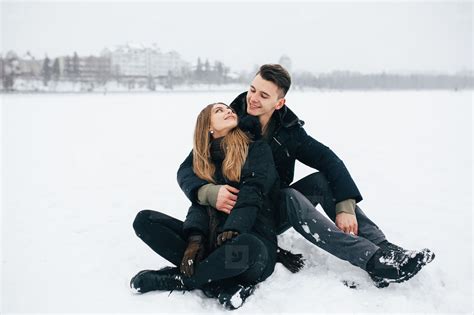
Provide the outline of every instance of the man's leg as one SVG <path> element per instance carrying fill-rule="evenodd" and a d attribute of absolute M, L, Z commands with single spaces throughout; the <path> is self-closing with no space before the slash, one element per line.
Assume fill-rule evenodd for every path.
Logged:
<path fill-rule="evenodd" d="M 387 241 L 381 230 L 356 206 L 355 210 L 359 226 L 359 236 L 351 236 L 337 229 L 336 237 L 326 236 L 322 238 L 318 231 L 324 230 L 324 225 L 328 225 L 328 222 L 333 223 L 313 208 L 320 203 L 327 214 L 334 222 L 335 218 L 335 204 L 327 181 L 322 174 L 316 173 L 304 178 L 293 185 L 304 193 L 308 198 L 298 191 L 291 188 L 282 191 L 284 197 L 281 204 L 284 208 L 279 212 L 287 211 L 288 219 L 296 230 L 310 241 L 334 255 L 366 270 L 370 275 L 376 286 L 382 288 L 394 282 L 403 282 L 409 280 L 420 271 L 422 267 L 433 260 L 435 256 L 428 248 L 417 251 L 407 251 Z M 321 221 L 317 220 L 318 214 L 325 219 Z M 351 242 L 350 238 L 355 238 L 359 242 Z M 328 244 L 321 245 L 323 240 Z"/>
<path fill-rule="evenodd" d="M 304 196 L 299 192 L 292 188 L 288 188 L 281 191 L 281 205 L 287 212 L 288 216 L 288 220 L 295 230 L 307 239 L 307 240 L 333 255 L 365 270 L 368 261 L 379 248 L 379 247 L 370 241 L 362 237 L 347 234 L 338 229 L 334 223 L 321 213 L 315 209 L 314 205 Z"/>
<path fill-rule="evenodd" d="M 328 182 L 325 176 L 321 172 L 316 172 L 305 177 L 291 185 L 290 187 L 295 189 L 305 196 L 314 206 L 320 204 L 330 219 L 335 222 L 336 213 L 335 210 L 335 202 Z M 365 238 L 375 244 L 379 244 L 387 239 L 384 234 L 373 221 L 368 218 L 358 205 L 356 205 L 355 212 L 358 224 L 359 236 Z"/>

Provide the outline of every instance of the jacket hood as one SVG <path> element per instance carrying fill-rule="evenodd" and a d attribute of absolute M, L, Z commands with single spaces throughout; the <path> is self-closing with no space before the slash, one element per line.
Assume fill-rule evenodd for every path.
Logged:
<path fill-rule="evenodd" d="M 297 125 L 303 126 L 305 121 L 300 120 L 285 104 L 280 110 L 275 110 L 272 117 L 276 119 L 282 127 L 287 128 Z M 246 100 L 247 92 L 243 92 L 234 99 L 230 105 L 234 109 L 240 118 L 247 115 L 247 102 Z"/>

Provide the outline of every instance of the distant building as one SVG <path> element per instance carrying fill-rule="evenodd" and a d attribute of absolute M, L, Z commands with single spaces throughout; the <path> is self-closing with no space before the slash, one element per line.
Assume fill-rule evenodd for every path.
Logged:
<path fill-rule="evenodd" d="M 18 75 L 21 74 L 20 60 L 17 54 L 13 51 L 8 51 L 2 60 L 2 76 L 14 75 Z"/>
<path fill-rule="evenodd" d="M 19 62 L 19 72 L 20 72 L 22 76 L 31 77 L 36 77 L 40 76 L 42 67 L 42 63 L 40 60 L 36 60 L 31 54 L 32 53 L 28 52 L 18 60 Z"/>
<path fill-rule="evenodd" d="M 103 56 L 100 57 L 92 56 L 83 57 L 76 54 L 71 57 L 69 56 L 59 57 L 59 71 L 61 76 L 82 78 L 83 79 L 104 79 L 111 76 L 112 71 L 111 62 L 110 58 Z"/>
<path fill-rule="evenodd" d="M 6 54 L 1 60 L 1 71 L 0 71 L 3 90 L 10 91 L 8 90 L 13 90 L 15 78 L 17 76 L 20 74 L 20 64 L 18 56 L 14 51 L 10 51 L 6 53 Z"/>
<path fill-rule="evenodd" d="M 162 53 L 155 43 L 152 47 L 147 47 L 143 45 L 136 45 L 128 44 L 126 45 L 119 46 L 112 48 L 107 48 L 102 51 L 102 56 L 110 58 L 112 71 L 115 75 L 138 77 L 163 77 L 171 74 L 175 76 L 180 76 L 184 68 L 189 67 L 187 63 L 181 59 L 180 55 L 176 52 Z"/>
<path fill-rule="evenodd" d="M 181 59 L 180 55 L 176 51 L 172 51 L 161 55 L 162 57 L 159 63 L 160 65 L 157 73 L 170 73 L 174 76 L 180 77 L 185 73 L 187 73 L 190 67 L 189 63 Z"/>
<path fill-rule="evenodd" d="M 110 58 L 105 57 L 87 56 L 89 57 L 80 58 L 79 70 L 81 77 L 91 77 L 98 78 L 111 75 L 111 62 Z"/>
<path fill-rule="evenodd" d="M 282 65 L 291 75 L 292 68 L 292 64 L 291 59 L 286 55 L 282 55 L 279 60 L 279 64 Z"/>

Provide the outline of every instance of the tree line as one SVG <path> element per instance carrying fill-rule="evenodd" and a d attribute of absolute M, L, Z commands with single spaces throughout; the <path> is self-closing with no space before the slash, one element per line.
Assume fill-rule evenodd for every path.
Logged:
<path fill-rule="evenodd" d="M 178 85 L 207 84 L 219 84 L 240 83 L 245 85 L 252 80 L 256 72 L 257 68 L 249 72 L 231 73 L 231 69 L 218 60 L 211 63 L 207 58 L 204 62 L 199 56 L 194 67 L 183 67 L 176 73 L 170 71 L 165 75 L 154 77 L 149 75 L 135 76 L 125 76 L 120 74 L 120 69 L 114 69 L 109 59 L 101 57 L 79 57 L 76 52 L 72 56 L 65 56 L 61 61 L 59 57 L 52 60 L 46 56 L 44 60 L 33 63 L 23 63 L 36 68 L 36 71 L 28 71 L 19 58 L 13 55 L 0 58 L 1 65 L 0 70 L 3 91 L 10 91 L 14 89 L 16 79 L 21 78 L 27 80 L 41 80 L 43 85 L 47 87 L 50 82 L 67 81 L 88 83 L 93 91 L 94 86 L 102 86 L 112 81 L 125 85 L 129 90 L 145 86 L 150 90 L 155 90 L 158 84 L 169 90 Z M 343 71 L 335 71 L 327 73 L 316 73 L 293 71 L 292 76 L 294 88 L 299 89 L 309 88 L 339 90 L 371 90 L 375 89 L 386 90 L 411 89 L 446 89 L 461 90 L 474 88 L 474 79 L 472 71 L 461 72 L 456 74 L 411 74 L 381 73 L 365 74 L 357 72 Z"/>

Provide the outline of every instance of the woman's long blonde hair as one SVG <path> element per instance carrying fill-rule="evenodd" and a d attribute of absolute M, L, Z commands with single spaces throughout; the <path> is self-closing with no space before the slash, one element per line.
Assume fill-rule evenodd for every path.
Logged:
<path fill-rule="evenodd" d="M 213 103 L 205 107 L 200 113 L 197 118 L 194 134 L 193 149 L 193 170 L 197 176 L 211 183 L 216 183 L 214 176 L 216 169 L 211 157 L 211 151 L 210 149 L 212 137 L 209 131 L 211 122 L 211 116 L 213 105 L 220 104 L 227 105 L 223 103 Z M 229 132 L 224 138 L 221 143 L 221 148 L 225 154 L 225 158 L 222 164 L 222 173 L 225 178 L 230 181 L 236 182 L 240 182 L 241 171 L 247 157 L 250 139 L 240 128 L 236 127 Z"/>

